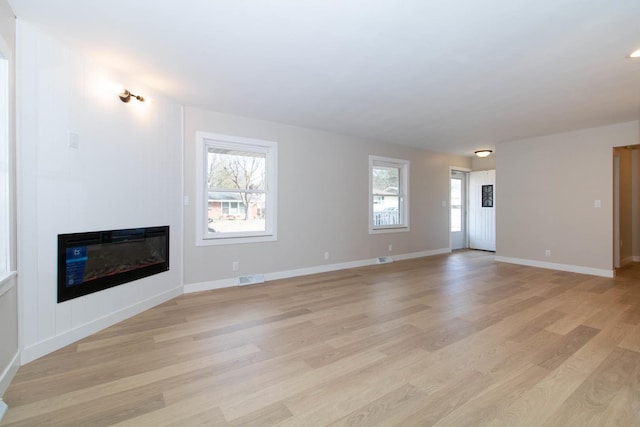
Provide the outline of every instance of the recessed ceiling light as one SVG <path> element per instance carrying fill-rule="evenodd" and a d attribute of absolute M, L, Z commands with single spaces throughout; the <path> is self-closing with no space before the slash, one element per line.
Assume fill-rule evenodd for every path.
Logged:
<path fill-rule="evenodd" d="M 637 50 L 631 53 L 628 57 L 631 58 L 640 58 L 640 49 Z"/>

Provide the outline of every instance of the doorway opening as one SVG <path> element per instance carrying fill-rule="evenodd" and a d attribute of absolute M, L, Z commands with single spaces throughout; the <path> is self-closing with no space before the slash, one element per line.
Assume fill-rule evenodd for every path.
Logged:
<path fill-rule="evenodd" d="M 614 185 L 613 204 L 614 221 L 613 240 L 613 268 L 616 270 L 635 262 L 640 262 L 640 212 L 640 145 L 630 145 L 632 146 L 617 147 L 613 148 L 613 181 Z"/>

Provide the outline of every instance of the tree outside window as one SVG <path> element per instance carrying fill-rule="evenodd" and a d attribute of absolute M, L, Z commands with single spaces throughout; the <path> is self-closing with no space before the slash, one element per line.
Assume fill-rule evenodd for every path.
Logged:
<path fill-rule="evenodd" d="M 209 191 L 208 204 L 208 228 L 215 233 L 253 231 L 265 231 L 266 191 L 265 187 L 266 175 L 266 153 L 233 150 L 214 146 L 207 146 L 208 178 L 207 182 Z"/>
<path fill-rule="evenodd" d="M 202 205 L 203 214 L 202 219 L 202 240 L 219 241 L 215 243 L 199 243 L 206 244 L 235 243 L 246 241 L 256 241 L 253 237 L 270 237 L 263 240 L 275 240 L 275 170 L 276 146 L 274 142 L 211 134 L 198 133 L 202 146 L 204 169 L 204 185 L 205 201 Z"/>

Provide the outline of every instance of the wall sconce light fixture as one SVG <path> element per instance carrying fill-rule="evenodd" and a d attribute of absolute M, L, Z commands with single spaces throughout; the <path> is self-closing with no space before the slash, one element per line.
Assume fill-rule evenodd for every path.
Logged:
<path fill-rule="evenodd" d="M 476 156 L 480 157 L 481 158 L 488 157 L 492 152 L 492 150 L 484 149 L 485 150 L 481 150 L 475 151 Z"/>
<path fill-rule="evenodd" d="M 145 99 L 142 96 L 133 94 L 128 90 L 123 88 L 123 92 L 118 95 L 121 101 L 125 103 L 131 102 L 130 101 L 132 97 L 136 99 L 141 102 L 144 102 Z"/>

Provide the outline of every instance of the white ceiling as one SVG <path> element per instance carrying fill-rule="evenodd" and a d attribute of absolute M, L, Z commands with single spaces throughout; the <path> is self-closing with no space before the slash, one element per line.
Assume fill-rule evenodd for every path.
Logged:
<path fill-rule="evenodd" d="M 496 142 L 640 119 L 640 61 L 624 57 L 640 46 L 640 0 L 261 0 L 9 0 L 18 18 L 32 23 L 112 67 L 131 73 L 152 87 L 186 105 L 390 142 L 467 155 L 479 148 L 494 147 Z"/>

